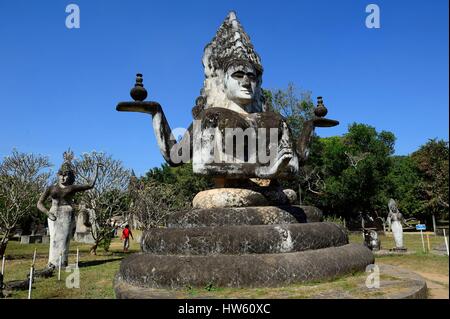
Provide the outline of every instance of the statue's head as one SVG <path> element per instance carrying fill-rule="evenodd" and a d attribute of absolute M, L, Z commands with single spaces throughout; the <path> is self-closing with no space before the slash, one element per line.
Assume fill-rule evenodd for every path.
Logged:
<path fill-rule="evenodd" d="M 73 152 L 69 150 L 65 152 L 64 151 L 63 158 L 64 156 L 64 161 L 57 173 L 58 177 L 58 183 L 61 185 L 66 186 L 74 184 L 75 180 L 75 171 L 72 164 L 72 160 L 74 156 Z"/>
<path fill-rule="evenodd" d="M 234 12 L 230 12 L 226 19 L 218 30 L 216 35 L 211 42 L 206 46 L 203 58 L 203 63 L 205 70 L 205 77 L 204 86 L 201 93 L 206 101 L 205 108 L 218 107 L 227 108 L 240 113 L 246 113 L 261 112 L 265 109 L 263 95 L 261 89 L 262 77 L 263 69 L 258 55 L 254 50 L 249 38 L 238 21 Z"/>
<path fill-rule="evenodd" d="M 249 105 L 253 103 L 255 97 L 255 93 L 257 89 L 258 82 L 257 73 L 255 69 L 251 64 L 247 63 L 234 63 L 227 68 L 225 73 L 224 80 L 224 90 L 227 98 L 235 103 L 244 109 Z"/>
<path fill-rule="evenodd" d="M 394 213 L 398 213 L 398 208 L 395 200 L 391 198 L 388 203 L 388 207 L 390 212 Z"/>

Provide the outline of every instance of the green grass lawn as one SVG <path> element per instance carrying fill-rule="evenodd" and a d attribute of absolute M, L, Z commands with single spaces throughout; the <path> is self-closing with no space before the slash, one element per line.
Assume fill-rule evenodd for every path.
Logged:
<path fill-rule="evenodd" d="M 428 252 L 428 243 L 425 233 L 424 236 L 424 240 L 426 252 L 424 254 L 420 233 L 404 233 L 404 246 L 411 252 L 415 253 L 407 255 L 385 256 L 376 256 L 376 263 L 384 263 L 394 265 L 404 266 L 409 269 L 419 271 L 428 271 L 449 276 L 449 260 L 448 256 L 441 256 Z M 387 236 L 381 235 L 379 237 L 382 249 L 389 249 L 395 247 L 394 238 L 389 232 Z M 442 237 L 436 236 L 431 233 L 427 233 L 429 238 L 431 249 L 434 247 L 444 243 L 444 238 Z M 352 234 L 349 237 L 350 242 L 357 243 L 363 243 L 362 235 Z"/>
<path fill-rule="evenodd" d="M 65 279 L 71 273 L 61 272 L 61 281 L 57 281 L 57 275 L 51 278 L 37 278 L 33 286 L 32 299 L 45 298 L 114 298 L 113 279 L 119 268 L 121 260 L 127 255 L 122 252 L 122 243 L 119 238 L 114 238 L 110 250 L 106 252 L 99 248 L 96 257 L 89 254 L 90 245 L 71 242 L 69 263 L 75 263 L 77 247 L 80 252 L 80 288 L 66 288 Z M 440 256 L 429 253 L 423 253 L 420 234 L 405 233 L 405 246 L 411 251 L 415 251 L 415 254 L 399 256 L 381 256 L 376 258 L 376 263 L 396 265 L 418 272 L 433 274 L 447 279 L 447 284 L 442 284 L 448 288 L 449 260 L 447 256 Z M 16 241 L 11 241 L 8 245 L 6 253 L 7 258 L 5 270 L 5 281 L 25 279 L 30 269 L 34 249 L 37 249 L 36 269 L 43 269 L 47 263 L 48 253 L 48 244 L 35 244 L 23 245 Z M 266 298 L 301 298 L 304 294 L 295 286 L 272 289 L 270 292 L 262 288 L 253 290 L 231 289 L 223 289 L 219 288 L 207 292 L 200 288 L 193 289 L 192 295 L 214 294 L 218 297 L 233 298 L 257 297 L 262 296 Z M 391 248 L 395 244 L 392 235 L 380 236 L 382 248 Z M 346 289 L 346 285 L 357 284 L 350 280 L 338 280 L 334 283 L 329 283 L 330 287 Z M 431 248 L 442 243 L 444 238 L 430 235 Z M 18 291 L 13 293 L 10 298 L 27 298 L 28 291 Z M 362 243 L 362 236 L 357 234 L 350 234 L 350 242 L 357 243 Z M 131 241 L 130 251 L 128 254 L 140 251 L 139 244 L 135 241 Z M 314 284 L 302 286 L 314 287 Z M 139 237 L 137 232 L 135 238 Z"/>
<path fill-rule="evenodd" d="M 45 279 L 43 278 L 37 278 L 33 284 L 32 299 L 63 298 L 114 298 L 113 283 L 113 279 L 119 268 L 121 260 L 128 254 L 140 251 L 139 244 L 135 241 L 131 241 L 129 253 L 122 253 L 122 243 L 119 238 L 115 238 L 112 243 L 108 253 L 99 248 L 96 256 L 89 254 L 90 245 L 71 242 L 69 260 L 69 264 L 76 262 L 76 252 L 78 247 L 80 254 L 79 270 L 80 272 L 80 288 L 72 288 L 70 289 L 66 287 L 66 279 L 71 273 L 66 273 L 63 268 L 61 272 L 61 281 L 57 281 L 57 271 L 54 277 Z M 36 265 L 36 269 L 41 269 L 46 266 L 48 258 L 48 244 L 35 244 L 23 245 L 15 241 L 10 241 L 7 248 L 6 254 L 7 258 L 5 268 L 5 281 L 24 280 L 29 273 L 35 247 L 37 252 Z M 29 291 L 16 291 L 10 298 L 27 298 Z"/>

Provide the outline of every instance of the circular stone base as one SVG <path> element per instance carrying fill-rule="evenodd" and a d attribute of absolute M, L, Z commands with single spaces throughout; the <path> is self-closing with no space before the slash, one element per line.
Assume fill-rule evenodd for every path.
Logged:
<path fill-rule="evenodd" d="M 210 226 L 243 225 L 265 225 L 282 224 L 303 223 L 320 222 L 322 219 L 322 213 L 320 209 L 312 206 L 296 206 L 273 206 L 217 208 L 205 209 L 193 209 L 186 211 L 176 212 L 169 217 L 168 224 L 169 228 L 186 228 Z"/>
<path fill-rule="evenodd" d="M 218 188 L 216 189 L 212 189 L 199 192 L 193 199 L 192 204 L 194 209 L 199 208 L 207 209 L 214 208 L 237 207 L 263 206 L 267 206 L 269 203 L 265 197 L 260 193 L 249 189 L 233 188 Z"/>
<path fill-rule="evenodd" d="M 416 251 L 395 251 L 384 249 L 382 249 L 378 251 L 373 251 L 373 254 L 376 256 L 390 256 L 407 255 L 411 255 L 416 253 Z"/>
<path fill-rule="evenodd" d="M 142 236 L 141 247 L 143 252 L 164 255 L 168 254 L 175 255 L 206 255 L 229 254 L 260 254 L 281 253 L 310 250 L 341 246 L 348 244 L 348 238 L 345 229 L 337 224 L 326 222 L 313 223 L 274 225 L 244 225 L 215 227 L 175 228 L 168 228 L 164 229 L 156 228 L 145 231 Z"/>
<path fill-rule="evenodd" d="M 214 298 L 251 299 L 262 298 L 266 299 L 289 298 L 314 299 L 427 299 L 427 288 L 425 280 L 420 276 L 414 273 L 398 267 L 387 265 L 378 265 L 380 273 L 380 287 L 368 288 L 366 283 L 369 273 L 362 272 L 338 278 L 332 281 L 309 284 L 294 284 L 282 287 L 270 288 L 227 288 L 207 287 L 210 289 L 200 288 L 196 289 L 191 287 L 177 290 L 167 289 L 144 288 L 131 285 L 123 281 L 119 274 L 115 279 L 115 288 L 116 298 L 127 299 L 210 299 Z"/>
<path fill-rule="evenodd" d="M 354 244 L 348 244 L 338 247 L 332 247 L 314 250 L 285 253 L 262 254 L 224 255 L 209 255 L 203 256 L 193 255 L 157 255 L 146 253 L 133 254 L 122 261 L 120 266 L 119 277 L 129 283 L 138 286 L 150 288 L 165 288 L 204 287 L 208 285 L 213 285 L 219 287 L 260 287 L 281 286 L 296 283 L 331 279 L 354 272 L 366 270 L 366 266 L 374 262 L 374 257 L 371 251 L 362 245 Z"/>

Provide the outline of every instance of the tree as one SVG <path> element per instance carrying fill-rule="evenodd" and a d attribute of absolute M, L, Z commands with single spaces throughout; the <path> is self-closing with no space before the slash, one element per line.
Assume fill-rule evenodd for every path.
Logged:
<path fill-rule="evenodd" d="M 171 167 L 165 163 L 159 168 L 154 168 L 149 171 L 143 179 L 143 183 L 155 181 L 166 184 L 170 184 L 172 189 L 178 194 L 180 194 L 184 197 L 186 202 L 190 203 L 197 193 L 206 189 L 213 187 L 214 184 L 211 178 L 207 176 L 193 174 L 192 163 L 188 163 L 177 167 Z M 186 205 L 182 204 L 180 208 L 184 207 Z"/>
<path fill-rule="evenodd" d="M 300 136 L 303 125 L 303 123 L 313 117 L 314 105 L 311 98 L 311 91 L 301 91 L 295 87 L 294 83 L 289 83 L 287 88 L 284 90 L 280 89 L 268 90 L 264 90 L 264 94 L 267 106 L 269 111 L 277 112 L 285 118 L 287 123 L 291 130 L 294 139 L 297 140 Z"/>
<path fill-rule="evenodd" d="M 98 246 L 102 246 L 107 251 L 111 242 L 112 234 L 111 218 L 116 215 L 123 214 L 127 211 L 129 206 L 128 193 L 128 187 L 131 176 L 131 172 L 124 168 L 121 161 L 113 159 L 110 155 L 93 151 L 93 152 L 83 154 L 81 158 L 74 161 L 77 177 L 81 183 L 88 183 L 93 180 L 95 173 L 97 163 L 101 164 L 97 181 L 93 189 L 80 194 L 80 200 L 84 205 L 89 214 L 89 221 L 91 229 L 91 234 L 95 241 L 94 245 L 90 249 L 91 254 L 96 254 Z"/>
<path fill-rule="evenodd" d="M 315 141 L 318 145 L 313 146 L 308 164 L 315 168 L 318 176 L 317 178 L 322 180 L 319 191 L 309 197 L 309 203 L 323 208 L 327 212 L 347 217 L 354 216 L 360 212 L 377 213 L 384 211 L 386 203 L 380 195 L 385 185 L 387 176 L 392 164 L 391 159 L 394 149 L 395 136 L 389 132 L 383 131 L 379 133 L 372 126 L 355 123 L 349 126 L 348 133 L 341 137 L 322 138 Z"/>
<path fill-rule="evenodd" d="M 449 204 L 449 142 L 443 140 L 431 139 L 424 145 L 411 155 L 412 160 L 416 163 L 421 179 L 420 192 L 421 205 L 420 210 L 422 213 L 428 215 L 433 214 L 448 218 Z"/>
<path fill-rule="evenodd" d="M 0 232 L 2 236 L 0 243 L 0 256 L 3 256 L 6 249 L 10 233 L 23 218 L 37 211 L 36 204 L 41 193 L 47 184 L 50 174 L 46 169 L 51 166 L 48 158 L 38 155 L 21 153 L 13 149 L 12 155 L 5 157 L 0 166 Z"/>
<path fill-rule="evenodd" d="M 267 110 L 278 113 L 284 117 L 290 129 L 294 141 L 298 140 L 301 134 L 303 128 L 304 122 L 312 118 L 314 114 L 314 104 L 312 101 L 310 91 L 302 91 L 295 87 L 294 83 L 289 83 L 286 89 L 263 90 L 264 95 L 266 102 Z M 317 192 L 313 189 L 323 182 L 317 178 L 317 167 L 306 166 L 300 168 L 299 175 L 295 176 L 288 180 L 281 181 L 281 185 L 286 188 L 290 188 L 298 191 L 301 203 L 303 201 L 303 195 L 301 190 L 306 186 L 309 192 Z M 313 141 L 318 137 L 313 135 Z"/>
<path fill-rule="evenodd" d="M 421 213 L 420 208 L 421 207 L 420 194 L 421 180 L 417 166 L 410 156 L 392 156 L 392 166 L 386 179 L 385 186 L 380 196 L 385 204 L 391 198 L 396 200 L 399 209 L 405 217 L 409 217 L 416 216 Z"/>
<path fill-rule="evenodd" d="M 190 206 L 190 201 L 188 201 L 186 197 L 170 184 L 163 183 L 151 180 L 145 182 L 141 181 L 135 184 L 132 191 L 132 209 L 133 213 L 141 225 L 143 229 L 147 230 L 151 228 L 166 226 L 168 217 L 175 212 L 182 210 L 187 210 Z"/>

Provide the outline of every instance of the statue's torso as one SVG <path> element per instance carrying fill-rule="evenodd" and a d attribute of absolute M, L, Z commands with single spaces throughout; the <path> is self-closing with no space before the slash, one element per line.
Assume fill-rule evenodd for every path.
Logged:
<path fill-rule="evenodd" d="M 73 201 L 73 196 L 74 194 L 72 185 L 65 187 L 61 187 L 58 185 L 53 185 L 55 186 L 51 186 L 50 191 L 50 195 L 49 195 L 52 201 L 52 206 L 55 205 L 61 206 L 64 205 L 71 205 Z"/>
<path fill-rule="evenodd" d="M 277 113 L 271 112 L 245 113 L 239 113 L 229 109 L 216 107 L 203 110 L 194 122 L 193 139 L 194 144 L 193 167 L 195 173 L 236 178 L 281 178 L 290 177 L 298 171 L 298 159 L 293 138 L 284 118 Z M 277 160 L 284 155 L 283 164 L 276 164 Z"/>

